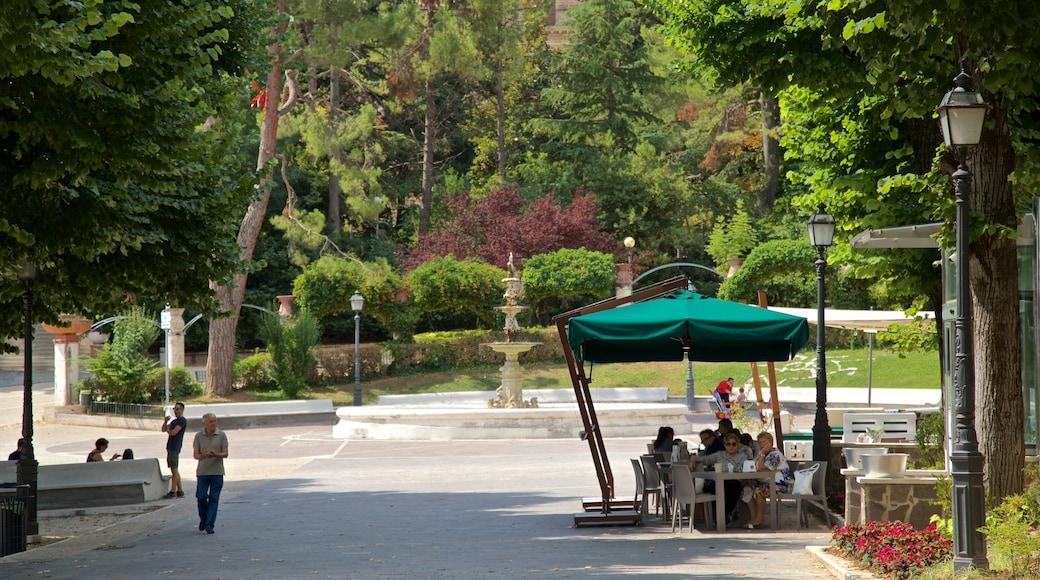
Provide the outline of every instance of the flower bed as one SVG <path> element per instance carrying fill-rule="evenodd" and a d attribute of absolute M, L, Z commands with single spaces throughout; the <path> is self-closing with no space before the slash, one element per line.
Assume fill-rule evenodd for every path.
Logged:
<path fill-rule="evenodd" d="M 951 556 L 952 540 L 940 533 L 933 523 L 922 530 L 917 530 L 908 524 L 890 521 L 880 522 L 869 521 L 864 524 L 849 524 L 834 530 L 831 543 L 845 556 L 861 563 L 875 573 L 892 578 L 905 579 L 914 577 L 916 572 L 943 561 Z"/>

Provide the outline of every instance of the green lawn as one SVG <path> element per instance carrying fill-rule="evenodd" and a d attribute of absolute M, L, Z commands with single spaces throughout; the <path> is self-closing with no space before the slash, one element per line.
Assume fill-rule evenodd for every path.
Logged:
<path fill-rule="evenodd" d="M 379 395 L 484 390 L 494 390 L 500 383 L 498 366 L 489 366 L 452 372 L 432 373 L 364 380 L 362 384 L 365 404 L 375 403 Z M 872 383 L 874 388 L 937 388 L 941 385 L 938 352 L 914 353 L 902 358 L 890 351 L 874 348 Z M 590 368 L 593 387 L 642 386 L 667 386 L 671 394 L 681 396 L 685 394 L 686 364 L 681 362 L 668 363 L 635 363 L 595 365 Z M 867 387 L 868 350 L 860 349 L 827 351 L 829 387 Z M 707 363 L 695 362 L 693 368 L 697 394 L 706 394 L 723 378 L 733 375 L 738 385 L 748 382 L 752 374 L 748 363 Z M 776 364 L 778 386 L 815 387 L 815 351 L 806 351 L 791 361 Z M 525 365 L 524 388 L 572 388 L 566 365 Z M 353 381 L 313 390 L 308 396 L 332 398 L 337 405 L 351 404 Z M 767 364 L 759 363 L 763 386 L 767 385 Z"/>

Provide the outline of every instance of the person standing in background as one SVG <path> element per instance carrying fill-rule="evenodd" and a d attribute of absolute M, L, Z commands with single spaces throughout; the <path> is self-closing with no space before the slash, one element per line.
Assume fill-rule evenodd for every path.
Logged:
<path fill-rule="evenodd" d="M 169 416 L 165 416 L 161 431 L 168 434 L 168 438 L 166 446 L 167 456 L 167 464 L 171 471 L 171 484 L 170 491 L 163 497 L 167 499 L 184 497 L 179 468 L 179 457 L 182 447 L 184 432 L 187 427 L 187 421 L 183 416 L 185 405 L 181 402 L 176 402 L 173 407 L 174 418 L 172 423 Z"/>

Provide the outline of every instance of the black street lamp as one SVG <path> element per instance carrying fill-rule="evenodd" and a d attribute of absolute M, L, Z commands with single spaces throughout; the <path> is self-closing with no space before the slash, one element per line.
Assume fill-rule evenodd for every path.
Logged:
<path fill-rule="evenodd" d="M 354 339 L 355 347 L 355 358 L 354 362 L 355 376 L 355 381 L 353 397 L 353 406 L 362 406 L 362 394 L 360 376 L 360 353 L 359 330 L 360 314 L 363 308 L 364 303 L 364 299 L 360 293 L 356 291 L 350 299 L 351 308 L 355 313 L 355 335 Z"/>
<path fill-rule="evenodd" d="M 808 222 L 809 244 L 818 250 L 818 258 L 815 262 L 817 274 L 817 341 L 816 398 L 816 411 L 813 429 L 813 450 L 812 457 L 814 461 L 831 461 L 831 430 L 826 410 L 827 391 L 825 328 L 825 304 L 826 292 L 824 276 L 827 264 L 825 257 L 825 250 L 832 245 L 835 226 L 834 217 L 827 213 L 824 204 L 820 203 L 816 212 L 812 214 Z"/>
<path fill-rule="evenodd" d="M 953 151 L 958 161 L 958 167 L 952 175 L 956 204 L 956 293 L 954 380 L 954 415 L 951 458 L 954 570 L 988 567 L 985 538 L 979 529 L 985 522 L 983 459 L 979 450 L 975 421 L 975 368 L 973 348 L 972 305 L 969 280 L 970 256 L 970 197 L 972 176 L 966 164 L 967 155 L 980 141 L 987 106 L 977 92 L 969 88 L 974 84 L 970 76 L 963 71 L 953 79 L 956 86 L 944 95 L 937 111 L 946 147 Z"/>
<path fill-rule="evenodd" d="M 33 337 L 32 304 L 33 297 L 32 288 L 36 275 L 35 266 L 22 258 L 19 262 L 18 279 L 24 284 L 23 301 L 24 340 L 23 353 L 24 357 L 23 368 L 23 403 L 22 436 L 24 441 L 20 457 L 16 466 L 16 483 L 29 485 L 30 498 L 26 505 L 27 536 L 35 536 L 39 534 L 39 526 L 37 516 L 38 463 L 34 456 L 32 393 L 33 378 L 32 373 L 32 343 Z"/>

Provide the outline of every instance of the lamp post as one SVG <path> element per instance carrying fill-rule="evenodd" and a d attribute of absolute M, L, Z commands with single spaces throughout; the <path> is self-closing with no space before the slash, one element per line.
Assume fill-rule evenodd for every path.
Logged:
<path fill-rule="evenodd" d="M 356 291 L 350 299 L 351 308 L 355 313 L 355 335 L 354 339 L 355 347 L 354 367 L 355 371 L 355 381 L 353 397 L 353 406 L 362 406 L 362 394 L 360 378 L 360 351 L 359 332 L 360 314 L 363 308 L 364 303 L 364 299 L 360 293 Z"/>
<path fill-rule="evenodd" d="M 16 483 L 21 484 L 28 484 L 31 497 L 26 506 L 27 536 L 35 536 L 39 534 L 39 526 L 37 516 L 37 501 L 38 463 L 34 456 L 33 433 L 32 387 L 33 382 L 32 367 L 32 346 L 33 334 L 32 311 L 32 288 L 36 275 L 35 266 L 22 258 L 19 262 L 20 270 L 17 278 L 24 284 L 23 301 L 24 341 L 23 353 L 24 357 L 23 368 L 23 403 L 22 436 L 24 443 L 16 468 Z"/>
<path fill-rule="evenodd" d="M 831 430 L 826 410 L 827 392 L 825 327 L 825 302 L 826 292 L 824 275 L 826 270 L 825 250 L 832 245 L 835 223 L 834 217 L 827 213 L 824 204 L 820 203 L 808 222 L 809 244 L 818 250 L 818 258 L 815 262 L 817 274 L 817 341 L 816 398 L 816 411 L 813 429 L 813 461 L 831 461 Z"/>
<path fill-rule="evenodd" d="M 972 308 L 969 281 L 970 255 L 970 197 L 972 176 L 966 164 L 966 156 L 980 141 L 987 106 L 976 91 L 971 90 L 973 79 L 963 71 L 953 79 L 956 86 L 945 94 L 937 110 L 946 147 L 953 151 L 958 161 L 958 167 L 952 175 L 956 204 L 956 293 L 954 380 L 954 417 L 951 459 L 954 570 L 988 567 L 985 539 L 979 529 L 985 522 L 983 471 L 983 459 L 979 450 L 975 422 L 975 372 L 973 348 Z"/>

